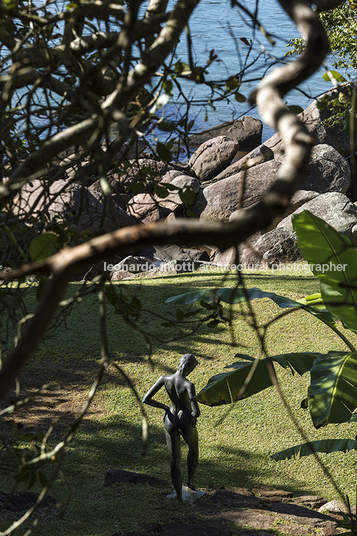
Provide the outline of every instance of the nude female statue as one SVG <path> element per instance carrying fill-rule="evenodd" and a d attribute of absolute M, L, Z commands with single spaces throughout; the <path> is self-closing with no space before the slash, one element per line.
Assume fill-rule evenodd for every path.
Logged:
<path fill-rule="evenodd" d="M 184 354 L 178 364 L 177 370 L 174 374 L 170 375 L 161 376 L 143 398 L 143 402 L 154 407 L 164 409 L 164 422 L 166 434 L 166 439 L 171 459 L 171 478 L 176 491 L 177 499 L 182 501 L 182 486 L 181 453 L 180 434 L 183 437 L 189 448 L 187 460 L 188 474 L 188 479 L 187 486 L 194 491 L 195 488 L 193 479 L 198 463 L 198 435 L 196 427 L 196 421 L 200 414 L 199 408 L 195 398 L 195 386 L 186 378 L 194 369 L 198 363 L 195 357 L 191 354 Z M 171 401 L 170 407 L 153 399 L 153 396 L 164 386 Z"/>

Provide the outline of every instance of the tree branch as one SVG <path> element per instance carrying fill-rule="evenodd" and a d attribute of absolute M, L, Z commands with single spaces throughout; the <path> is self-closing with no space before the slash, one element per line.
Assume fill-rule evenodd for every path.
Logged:
<path fill-rule="evenodd" d="M 0 373 L 0 392 L 3 397 L 18 376 L 42 338 L 54 315 L 58 305 L 73 274 L 82 269 L 93 265 L 114 254 L 119 254 L 149 244 L 177 244 L 196 245 L 204 243 L 217 246 L 222 250 L 235 246 L 257 231 L 265 229 L 274 217 L 285 210 L 305 173 L 313 141 L 298 118 L 286 109 L 281 96 L 297 83 L 308 77 L 319 65 L 327 51 L 328 45 L 326 36 L 317 16 L 309 7 L 307 2 L 280 0 L 282 6 L 297 24 L 300 30 L 307 39 L 307 49 L 304 55 L 291 65 L 276 70 L 260 83 L 252 98 L 257 102 L 263 120 L 279 130 L 286 147 L 286 159 L 280 169 L 275 183 L 258 204 L 247 209 L 241 209 L 234 221 L 227 223 L 183 219 L 168 223 L 162 222 L 125 228 L 99 237 L 73 248 L 66 248 L 59 253 L 40 263 L 24 267 L 9 274 L 0 274 L 0 278 L 10 280 L 21 275 L 49 270 L 52 274 L 35 314 L 17 345 L 8 356 Z M 176 13 L 150 48 L 150 52 L 132 74 L 129 91 L 141 80 L 141 84 L 162 61 L 169 51 L 169 45 L 165 42 L 166 36 L 171 46 L 179 36 L 187 19 L 183 10 L 188 4 L 180 0 L 175 7 Z M 115 106 L 118 94 L 106 102 L 106 107 Z M 189 10 L 193 10 L 197 1 L 191 0 Z M 79 129 L 83 133 L 85 122 Z M 87 129 L 92 128 L 91 119 Z"/>

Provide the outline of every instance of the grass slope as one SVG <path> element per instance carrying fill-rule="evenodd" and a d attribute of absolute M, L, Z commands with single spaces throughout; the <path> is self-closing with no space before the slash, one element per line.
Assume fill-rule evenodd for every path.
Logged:
<path fill-rule="evenodd" d="M 119 484 L 108 487 L 103 486 L 105 472 L 112 468 L 120 468 L 169 479 L 169 461 L 165 443 L 161 411 L 148 406 L 149 440 L 147 454 L 142 457 L 141 414 L 132 391 L 115 369 L 110 367 L 88 416 L 68 449 L 63 466 L 63 477 L 56 482 L 51 494 L 65 502 L 70 488 L 71 499 L 64 516 L 54 515 L 52 510 L 42 512 L 35 527 L 29 522 L 15 534 L 24 534 L 30 527 L 34 534 L 52 536 L 72 535 L 99 536 L 136 528 L 143 521 L 163 521 L 184 515 L 187 507 L 163 499 L 162 491 L 146 485 Z M 313 457 L 276 463 L 269 456 L 275 452 L 304 441 L 288 417 L 282 402 L 274 389 L 270 388 L 261 394 L 233 405 L 213 408 L 202 406 L 198 427 L 200 442 L 200 462 L 196 479 L 199 488 L 226 486 L 251 487 L 263 484 L 290 490 L 297 494 L 318 494 L 328 499 L 339 498 L 333 485 Z M 94 296 L 88 296 L 76 305 L 67 320 L 67 330 L 63 325 L 49 334 L 30 363 L 22 380 L 23 389 L 33 395 L 44 383 L 48 386 L 23 409 L 10 417 L 12 422 L 36 431 L 46 431 L 53 416 L 59 419 L 49 440 L 53 445 L 73 417 L 78 412 L 96 374 L 100 360 L 100 331 L 98 315 L 98 299 Z M 234 321 L 232 332 L 223 324 L 212 330 L 204 326 L 187 338 L 166 342 L 153 339 L 153 351 L 151 363 L 147 358 L 147 346 L 140 334 L 122 321 L 122 317 L 107 307 L 108 339 L 109 349 L 114 359 L 133 380 L 141 398 L 161 374 L 174 371 L 181 355 L 187 352 L 194 353 L 200 363 L 190 377 L 199 391 L 211 376 L 222 371 L 224 366 L 235 361 L 234 355 L 238 352 L 259 356 L 259 341 L 252 327 L 247 322 L 247 307 L 234 306 L 232 312 Z M 158 338 L 169 338 L 170 332 L 162 326 L 162 322 L 176 312 L 164 301 L 170 296 L 201 289 L 235 285 L 234 275 L 227 276 L 222 284 L 222 273 L 195 273 L 195 274 L 125 281 L 126 288 L 141 301 L 143 309 L 149 308 L 164 318 L 145 316 L 145 329 Z M 297 311 L 274 322 L 269 328 L 266 341 L 269 352 L 276 354 L 291 351 L 324 351 L 344 349 L 344 345 L 335 334 L 305 312 Z M 306 392 L 308 377 L 301 378 L 278 370 L 281 387 L 302 428 L 311 440 L 333 437 L 354 437 L 356 432 L 353 425 L 330 426 L 317 431 L 313 429 L 308 413 L 299 407 Z M 255 287 L 296 298 L 319 291 L 318 281 L 312 276 L 282 270 L 278 272 L 248 272 L 245 277 L 246 287 Z M 338 486 L 354 500 L 356 455 L 351 452 L 347 454 L 338 453 L 322 457 L 324 464 L 333 474 Z M 268 300 L 254 300 L 253 307 L 260 326 L 283 311 Z M 10 491 L 14 476 L 2 470 L 0 491 Z M 15 515 L 4 511 L 0 516 L 0 530 L 4 530 Z M 36 303 L 33 293 L 29 292 L 29 308 Z M 68 294 L 75 292 L 79 285 L 72 284 Z M 8 419 L 3 419 L 2 428 L 5 432 Z M 165 400 L 164 391 L 157 396 Z M 41 489 L 37 482 L 32 490 Z M 183 463 L 186 451 L 183 445 Z"/>

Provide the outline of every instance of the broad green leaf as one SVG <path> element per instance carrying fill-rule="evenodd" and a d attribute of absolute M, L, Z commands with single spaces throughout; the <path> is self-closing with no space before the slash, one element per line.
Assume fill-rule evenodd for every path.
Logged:
<path fill-rule="evenodd" d="M 221 289 L 213 289 L 191 292 L 168 298 L 165 303 L 174 303 L 181 306 L 190 304 L 198 301 L 202 301 L 208 303 L 212 303 L 218 300 L 231 304 L 242 303 L 250 300 L 257 299 L 268 298 L 275 302 L 280 308 L 299 307 L 303 308 L 309 313 L 319 318 L 332 327 L 335 323 L 333 317 L 323 304 L 318 304 L 311 307 L 307 299 L 297 301 L 284 296 L 281 296 L 271 292 L 266 292 L 256 288 L 247 289 L 235 288 L 223 288 Z"/>
<path fill-rule="evenodd" d="M 274 356 L 271 359 L 275 362 L 279 363 L 282 367 L 290 369 L 292 373 L 295 371 L 301 376 L 307 372 L 310 371 L 314 364 L 316 359 L 321 355 L 316 352 L 297 352 L 295 353 L 291 353 Z"/>
<path fill-rule="evenodd" d="M 347 452 L 351 450 L 357 450 L 357 441 L 352 439 L 326 439 L 303 444 L 297 445 L 276 453 L 271 456 L 276 461 L 284 460 L 299 457 L 308 456 L 317 452 L 321 453 L 342 452 Z"/>
<path fill-rule="evenodd" d="M 357 331 L 357 275 L 356 271 L 357 263 L 357 251 L 352 245 L 349 238 L 336 231 L 321 219 L 307 211 L 293 216 L 293 224 L 298 240 L 299 246 L 312 271 L 320 280 L 322 298 L 328 310 L 341 320 L 345 326 L 352 330 Z"/>
<path fill-rule="evenodd" d="M 293 113 L 297 115 L 298 114 L 304 111 L 302 107 L 297 105 L 290 105 L 286 107 Z"/>
<path fill-rule="evenodd" d="M 198 393 L 196 398 L 198 402 L 211 406 L 231 403 L 258 393 L 272 385 L 269 362 L 277 362 L 283 367 L 297 372 L 301 375 L 310 370 L 315 360 L 321 354 L 315 353 L 291 353 L 274 356 L 269 359 L 264 359 L 256 361 L 253 357 L 243 354 L 235 355 L 245 360 L 234 363 L 224 368 L 232 368 L 233 370 L 221 373 L 210 378 L 205 388 Z M 256 367 L 249 382 L 245 385 L 246 380 L 254 365 Z"/>
<path fill-rule="evenodd" d="M 348 422 L 357 406 L 357 353 L 349 352 L 336 352 L 338 351 L 318 356 L 311 369 L 311 383 L 308 389 L 309 408 L 313 423 L 317 429 L 330 423 Z"/>
<path fill-rule="evenodd" d="M 157 145 L 157 152 L 160 158 L 164 163 L 168 163 L 172 160 L 172 156 L 171 151 L 168 145 L 165 145 L 160 142 L 158 142 Z"/>
<path fill-rule="evenodd" d="M 63 239 L 51 233 L 44 233 L 37 236 L 31 241 L 29 249 L 30 256 L 33 262 L 39 261 L 48 257 L 56 253 L 60 250 L 63 245 Z"/>
<path fill-rule="evenodd" d="M 337 82 L 346 82 L 346 80 L 339 72 L 332 70 L 330 71 L 329 71 L 333 77 L 334 77 Z M 330 82 L 330 77 L 328 72 L 325 72 L 323 76 L 323 80 L 327 82 Z"/>
<path fill-rule="evenodd" d="M 245 381 L 254 363 L 250 362 L 243 363 L 241 367 L 230 372 L 218 374 L 210 379 L 206 387 L 197 394 L 196 398 L 198 402 L 205 404 L 209 406 L 213 406 L 232 403 L 240 399 L 246 398 L 263 390 L 271 386 L 272 383 L 267 365 L 266 359 L 258 361 L 257 366 L 251 379 L 245 388 Z"/>

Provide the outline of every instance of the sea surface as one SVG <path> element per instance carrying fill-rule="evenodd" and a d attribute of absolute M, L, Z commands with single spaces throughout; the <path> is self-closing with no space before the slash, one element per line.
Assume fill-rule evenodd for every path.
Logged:
<path fill-rule="evenodd" d="M 189 25 L 192 43 L 193 56 L 198 65 L 205 66 L 212 49 L 217 58 L 210 66 L 205 78 L 210 81 L 222 80 L 241 72 L 245 68 L 242 85 L 238 91 L 247 98 L 261 78 L 274 67 L 292 61 L 292 56 L 284 57 L 288 49 L 287 41 L 300 35 L 295 25 L 282 9 L 276 0 L 260 0 L 259 4 L 258 19 L 266 32 L 272 35 L 275 44 L 271 43 L 260 29 L 253 29 L 247 15 L 237 8 L 232 8 L 230 2 L 215 0 L 202 0 L 194 12 Z M 212 93 L 204 84 L 196 85 L 180 82 L 191 103 L 190 118 L 194 120 L 194 131 L 201 131 L 221 123 L 247 115 L 259 117 L 258 109 L 250 107 L 247 102 L 239 103 L 232 97 L 229 102 L 224 101 L 213 103 L 214 108 L 205 103 Z M 285 98 L 288 105 L 296 105 L 306 108 L 314 98 L 332 87 L 331 82 L 325 82 L 322 77 L 327 67 L 322 67 L 297 90 L 291 91 Z M 166 117 L 173 119 L 185 110 L 184 99 L 175 92 L 166 107 Z M 188 63 L 187 46 L 187 38 L 184 32 L 177 48 L 177 56 Z M 263 142 L 275 132 L 265 125 L 263 131 Z M 243 0 L 243 4 L 252 11 L 256 2 Z M 252 40 L 253 45 L 249 53 L 249 47 L 246 43 Z M 328 60 L 326 64 L 330 67 Z"/>

